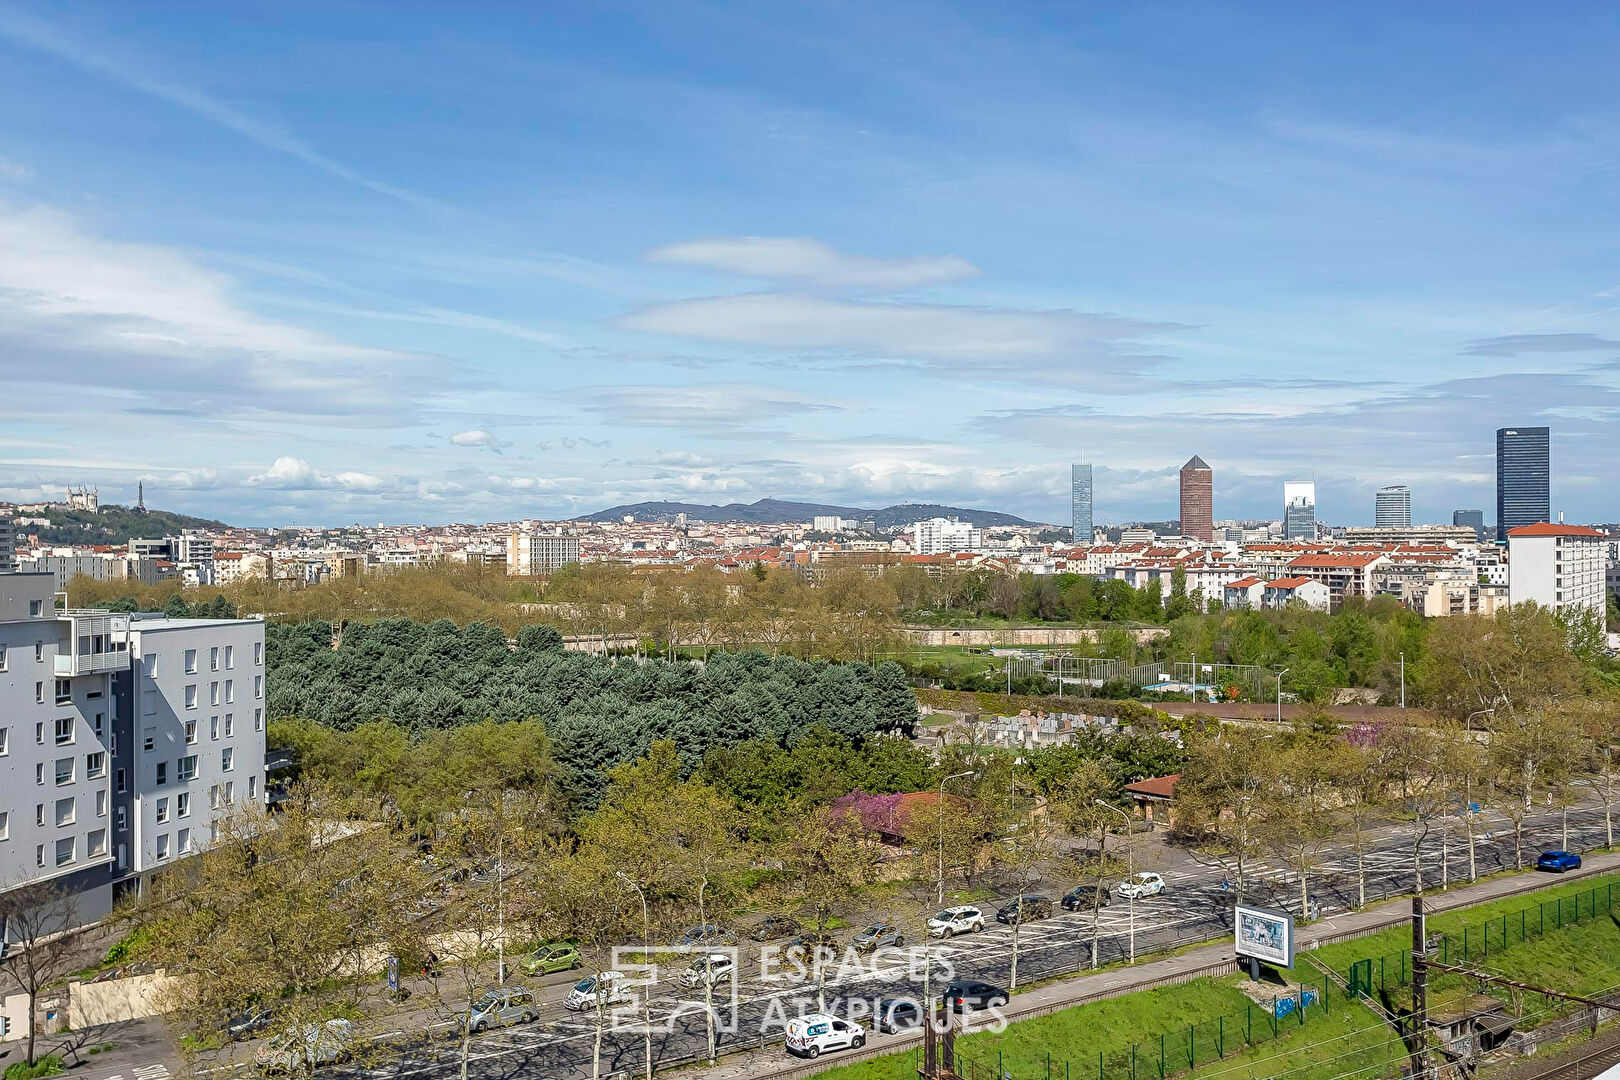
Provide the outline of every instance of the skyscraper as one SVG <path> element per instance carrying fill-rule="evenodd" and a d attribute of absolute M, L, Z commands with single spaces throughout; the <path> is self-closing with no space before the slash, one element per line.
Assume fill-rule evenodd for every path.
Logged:
<path fill-rule="evenodd" d="M 1411 493 L 1409 487 L 1402 485 L 1391 485 L 1380 489 L 1376 494 L 1375 511 L 1375 527 L 1396 527 L 1409 528 L 1412 522 L 1411 513 Z"/>
<path fill-rule="evenodd" d="M 1093 533 L 1093 487 L 1092 464 L 1071 464 L 1071 506 L 1073 542 L 1090 544 Z"/>
<path fill-rule="evenodd" d="M 1316 540 L 1316 499 L 1314 481 L 1287 481 L 1284 486 L 1285 509 L 1283 518 L 1284 526 L 1284 538 L 1290 540 Z"/>
<path fill-rule="evenodd" d="M 1505 543 L 1510 528 L 1550 521 L 1550 432 L 1548 427 L 1499 428 L 1496 433 L 1497 503 L 1497 538 Z"/>
<path fill-rule="evenodd" d="M 1458 509 L 1453 512 L 1452 526 L 1465 526 L 1474 529 L 1477 538 L 1484 540 L 1484 519 L 1482 510 L 1472 510 Z"/>
<path fill-rule="evenodd" d="M 1213 542 L 1213 477 L 1211 468 L 1199 457 L 1195 455 L 1180 469 L 1180 528 L 1183 535 L 1206 542 Z"/>

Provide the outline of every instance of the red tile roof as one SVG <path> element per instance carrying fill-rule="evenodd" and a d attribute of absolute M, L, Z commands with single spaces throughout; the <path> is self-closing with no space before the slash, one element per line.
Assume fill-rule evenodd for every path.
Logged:
<path fill-rule="evenodd" d="M 1548 523 L 1539 523 L 1530 525 L 1511 528 L 1508 532 L 1509 537 L 1577 537 L 1602 538 L 1606 535 L 1599 531 L 1588 527 Z"/>
<path fill-rule="evenodd" d="M 1302 577 L 1284 577 L 1266 583 L 1266 589 L 1295 589 L 1303 585 L 1311 583 L 1313 579 Z"/>
<path fill-rule="evenodd" d="M 1386 556 L 1381 552 L 1358 552 L 1356 553 L 1318 553 L 1301 555 L 1287 564 L 1292 567 L 1351 568 L 1363 568 Z"/>
<path fill-rule="evenodd" d="M 1225 588 L 1233 588 L 1246 589 L 1262 583 L 1258 577 L 1243 577 L 1227 584 Z"/>
<path fill-rule="evenodd" d="M 1163 777 L 1147 778 L 1124 786 L 1124 790 L 1131 793 L 1167 799 L 1173 798 L 1174 790 L 1180 778 L 1180 774 L 1173 774 Z"/>

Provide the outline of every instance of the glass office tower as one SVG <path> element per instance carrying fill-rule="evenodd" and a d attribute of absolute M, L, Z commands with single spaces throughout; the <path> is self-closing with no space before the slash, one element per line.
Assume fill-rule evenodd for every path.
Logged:
<path fill-rule="evenodd" d="M 1094 524 L 1093 515 L 1093 484 L 1092 465 L 1088 463 L 1071 465 L 1071 504 L 1073 539 L 1074 543 L 1089 544 L 1092 540 Z"/>
<path fill-rule="evenodd" d="M 1550 429 L 1546 427 L 1499 428 L 1496 433 L 1497 500 L 1497 539 L 1506 542 L 1509 528 L 1550 521 Z"/>

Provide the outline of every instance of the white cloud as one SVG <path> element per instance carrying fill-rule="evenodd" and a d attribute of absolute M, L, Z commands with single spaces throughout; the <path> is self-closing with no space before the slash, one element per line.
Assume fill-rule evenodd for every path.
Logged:
<path fill-rule="evenodd" d="M 811 238 L 744 236 L 689 241 L 657 248 L 646 255 L 649 262 L 673 265 L 685 265 L 748 276 L 801 283 L 823 288 L 886 291 L 907 290 L 971 277 L 980 272 L 969 261 L 953 255 L 884 259 L 845 254 Z"/>
<path fill-rule="evenodd" d="M 814 413 L 843 412 L 843 407 L 837 403 L 815 399 L 787 389 L 751 384 L 704 384 L 688 386 L 617 386 L 591 389 L 579 392 L 579 405 L 608 423 L 736 431 L 756 426 L 760 420 L 805 416 Z"/>
<path fill-rule="evenodd" d="M 450 442 L 454 445 L 466 447 L 487 447 L 495 445 L 496 441 L 489 432 L 479 429 L 473 429 L 456 433 L 450 436 Z"/>
<path fill-rule="evenodd" d="M 17 182 L 23 182 L 34 176 L 32 170 L 20 163 L 0 157 L 0 178 L 8 179 Z"/>
<path fill-rule="evenodd" d="M 264 472 L 247 476 L 243 482 L 249 486 L 288 491 L 309 491 L 325 489 L 339 489 L 354 492 L 376 492 L 384 486 L 384 481 L 379 477 L 356 471 L 326 473 L 302 459 L 290 456 L 281 456 Z"/>

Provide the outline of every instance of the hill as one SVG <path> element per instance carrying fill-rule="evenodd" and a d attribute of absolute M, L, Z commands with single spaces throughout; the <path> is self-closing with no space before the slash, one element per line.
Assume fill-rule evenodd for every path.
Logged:
<path fill-rule="evenodd" d="M 157 538 L 178 533 L 185 528 L 223 529 L 228 527 L 224 523 L 161 510 L 149 510 L 140 514 L 127 507 L 103 504 L 99 513 L 76 510 L 53 510 L 41 516 L 48 518 L 50 526 L 29 525 L 17 527 L 19 535 L 38 534 L 43 543 L 63 545 L 125 544 L 131 538 Z"/>
<path fill-rule="evenodd" d="M 689 519 L 709 522 L 754 524 L 792 522 L 809 522 L 816 516 L 837 516 L 860 521 L 873 520 L 879 529 L 888 529 L 935 517 L 955 517 L 981 527 L 1038 524 L 1012 515 L 980 509 L 957 508 L 935 504 L 906 503 L 875 509 L 768 499 L 763 499 L 751 504 L 732 503 L 723 506 L 662 501 L 637 503 L 612 507 L 580 519 L 587 521 L 611 521 L 629 514 L 642 521 L 666 521 L 683 512 Z"/>

